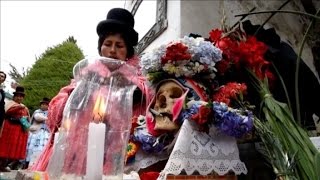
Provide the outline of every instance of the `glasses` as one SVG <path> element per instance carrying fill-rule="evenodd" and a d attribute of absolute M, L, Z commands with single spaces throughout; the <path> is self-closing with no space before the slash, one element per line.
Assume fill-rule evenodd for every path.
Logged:
<path fill-rule="evenodd" d="M 6 78 L 6 76 L 2 75 L 0 75 L 1 78 Z"/>

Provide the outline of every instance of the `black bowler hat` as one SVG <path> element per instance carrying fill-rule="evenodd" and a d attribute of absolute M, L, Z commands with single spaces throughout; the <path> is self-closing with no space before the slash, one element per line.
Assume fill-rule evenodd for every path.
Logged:
<path fill-rule="evenodd" d="M 51 103 L 50 102 L 50 99 L 46 97 L 45 97 L 40 101 L 40 105 L 44 103 L 47 104 Z"/>
<path fill-rule="evenodd" d="M 119 32 L 127 34 L 128 36 L 130 45 L 134 46 L 137 45 L 138 41 L 138 34 L 134 29 L 134 23 L 135 23 L 133 15 L 127 10 L 122 8 L 114 8 L 109 11 L 107 15 L 106 20 L 101 21 L 97 26 L 97 33 L 99 37 L 104 35 L 107 32 Z"/>
<path fill-rule="evenodd" d="M 14 95 L 19 94 L 24 96 L 25 95 L 24 91 L 24 87 L 20 86 L 18 86 L 17 85 L 16 90 L 17 91 L 13 92 Z"/>

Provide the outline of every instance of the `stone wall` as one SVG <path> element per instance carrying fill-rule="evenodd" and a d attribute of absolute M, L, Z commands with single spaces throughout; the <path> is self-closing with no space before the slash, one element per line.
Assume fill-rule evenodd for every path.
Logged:
<path fill-rule="evenodd" d="M 255 11 L 276 10 L 286 1 L 282 0 L 271 0 L 267 1 L 263 0 L 231 0 L 209 1 L 211 0 L 193 1 L 189 0 L 187 1 L 181 1 L 181 36 L 187 35 L 192 32 L 199 34 L 205 37 L 208 37 L 208 32 L 214 28 L 219 28 L 221 24 L 221 20 L 225 17 L 227 21 L 227 24 L 232 25 L 238 21 L 241 17 L 235 17 L 235 15 L 249 12 L 252 8 L 256 7 Z M 291 44 L 295 51 L 298 52 L 302 41 L 303 35 L 307 27 L 310 22 L 309 19 L 304 16 L 294 14 L 282 13 L 277 13 L 265 26 L 264 28 L 275 28 L 277 32 L 281 37 L 282 40 Z M 313 63 L 313 57 L 310 46 L 309 44 L 305 44 L 302 56 L 303 59 L 310 68 L 315 72 L 315 67 Z M 300 0 L 292 0 L 281 10 L 305 11 L 303 6 Z M 270 14 L 266 14 L 248 15 L 246 19 L 250 20 L 254 24 L 261 24 L 268 18 Z M 319 1 L 314 1 L 315 7 L 320 7 Z"/>

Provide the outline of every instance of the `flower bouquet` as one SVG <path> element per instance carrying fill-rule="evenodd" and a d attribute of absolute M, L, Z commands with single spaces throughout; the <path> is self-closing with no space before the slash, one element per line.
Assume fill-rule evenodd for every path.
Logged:
<path fill-rule="evenodd" d="M 311 142 L 309 137 L 305 131 L 296 121 L 290 109 L 287 105 L 276 100 L 272 95 L 271 90 L 275 90 L 275 80 L 283 81 L 282 76 L 277 77 L 273 74 L 276 70 L 271 72 L 271 63 L 265 59 L 268 48 L 266 44 L 257 40 L 256 37 L 247 35 L 240 27 L 227 32 L 217 29 L 210 31 L 210 40 L 223 51 L 223 59 L 217 65 L 217 69 L 220 73 L 220 82 L 228 82 L 234 80 L 246 84 L 250 89 L 247 102 L 243 103 L 242 98 L 236 98 L 236 104 L 233 106 L 242 106 L 251 109 L 248 105 L 252 104 L 261 105 L 261 111 L 255 107 L 255 122 L 254 124 L 258 134 L 263 142 L 265 155 L 271 164 L 278 179 L 318 179 L 320 170 L 319 167 L 319 152 Z M 235 97 L 240 88 L 235 88 L 231 91 L 226 91 L 221 95 L 214 95 L 214 98 L 227 103 L 231 101 L 226 97 Z M 259 92 L 259 96 L 256 96 L 256 92 Z M 228 73 L 233 74 L 233 76 L 228 75 Z"/>
<path fill-rule="evenodd" d="M 160 79 L 164 79 L 169 76 L 178 77 L 192 77 L 204 75 L 208 75 L 214 78 L 216 70 L 215 65 L 222 57 L 222 53 L 220 49 L 216 47 L 211 43 L 203 39 L 205 38 L 194 38 L 185 36 L 186 37 L 179 39 L 176 41 L 171 42 L 167 45 L 163 45 L 155 49 L 151 52 L 144 54 L 141 59 L 140 65 L 142 68 L 142 72 L 147 76 L 150 81 L 154 82 Z"/>

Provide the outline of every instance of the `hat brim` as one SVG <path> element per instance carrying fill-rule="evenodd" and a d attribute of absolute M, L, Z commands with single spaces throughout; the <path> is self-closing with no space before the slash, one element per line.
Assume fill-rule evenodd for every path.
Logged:
<path fill-rule="evenodd" d="M 25 93 L 21 92 L 13 92 L 14 95 L 19 94 L 25 96 Z"/>
<path fill-rule="evenodd" d="M 105 33 L 110 32 L 114 32 L 127 33 L 128 35 L 130 45 L 134 46 L 137 45 L 138 41 L 138 33 L 131 27 L 119 21 L 111 19 L 107 19 L 109 20 L 104 20 L 99 23 L 97 27 L 97 33 L 99 36 L 103 36 Z"/>

